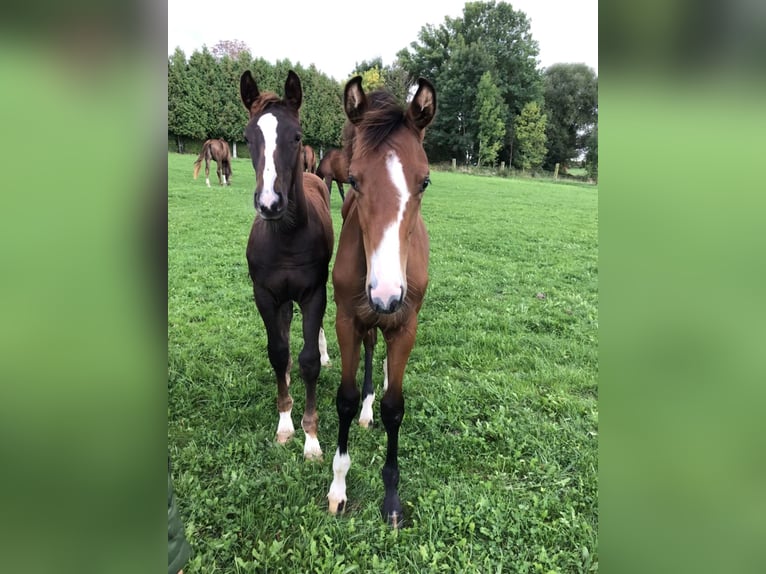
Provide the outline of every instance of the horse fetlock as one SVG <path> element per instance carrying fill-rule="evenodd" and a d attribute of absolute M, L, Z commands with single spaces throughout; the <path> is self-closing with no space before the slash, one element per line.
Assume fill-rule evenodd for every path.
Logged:
<path fill-rule="evenodd" d="M 304 458 L 307 460 L 322 461 L 323 453 L 319 443 L 318 438 L 314 435 L 306 434 L 306 437 L 304 447 Z"/>
<path fill-rule="evenodd" d="M 368 428 L 372 425 L 373 421 L 373 405 L 375 397 L 374 392 L 373 394 L 367 395 L 364 399 L 362 405 L 361 413 L 359 419 L 359 425 L 364 428 Z"/>
<path fill-rule="evenodd" d="M 401 528 L 404 522 L 404 518 L 400 500 L 398 494 L 395 492 L 391 492 L 386 494 L 383 505 L 381 509 L 382 518 L 393 528 Z"/>
<path fill-rule="evenodd" d="M 281 444 L 283 444 L 290 440 L 294 434 L 294 428 L 291 417 L 291 410 L 287 410 L 287 411 L 279 413 L 279 422 L 276 437 L 276 441 Z"/>

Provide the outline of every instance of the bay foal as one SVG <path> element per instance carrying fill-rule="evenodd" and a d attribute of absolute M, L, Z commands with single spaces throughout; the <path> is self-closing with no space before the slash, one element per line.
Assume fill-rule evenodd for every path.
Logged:
<path fill-rule="evenodd" d="M 429 183 L 429 165 L 422 143 L 426 129 L 436 113 L 436 92 L 428 80 L 420 79 L 417 91 L 408 107 L 404 110 L 389 93 L 377 90 L 368 95 L 363 91 L 361 76 L 356 76 L 345 85 L 344 108 L 348 120 L 344 133 L 344 152 L 349 161 L 348 180 L 352 189 L 342 208 L 343 221 L 332 274 L 336 307 L 336 330 L 341 357 L 341 380 L 336 399 L 339 420 L 338 443 L 333 462 L 334 477 L 328 495 L 330 513 L 340 513 L 346 504 L 346 475 L 350 467 L 348 443 L 350 425 L 359 408 L 360 396 L 356 380 L 362 342 L 365 348 L 364 393 L 372 393 L 372 353 L 379 329 L 386 343 L 386 378 L 388 383 L 381 401 L 381 417 L 387 436 L 387 451 L 382 473 L 385 494 L 381 510 L 383 518 L 396 528 L 402 524 L 402 507 L 399 496 L 398 435 L 404 413 L 403 380 L 406 365 L 416 337 L 417 319 L 428 283 L 429 240 L 420 209 L 422 196 Z M 365 427 L 372 419 L 372 396 L 365 397 L 360 423 Z"/>

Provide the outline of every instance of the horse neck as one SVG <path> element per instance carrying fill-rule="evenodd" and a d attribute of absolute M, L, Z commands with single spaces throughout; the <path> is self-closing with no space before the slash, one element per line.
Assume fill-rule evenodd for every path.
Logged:
<path fill-rule="evenodd" d="M 290 192 L 289 202 L 293 211 L 293 219 L 296 225 L 300 227 L 304 226 L 308 219 L 308 203 L 305 192 L 303 182 L 303 166 L 302 161 L 296 165 L 294 172 L 293 186 Z"/>

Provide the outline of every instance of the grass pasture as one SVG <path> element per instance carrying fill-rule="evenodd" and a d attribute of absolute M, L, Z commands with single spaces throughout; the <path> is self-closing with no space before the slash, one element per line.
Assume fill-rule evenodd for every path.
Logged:
<path fill-rule="evenodd" d="M 347 478 L 348 506 L 342 517 L 328 516 L 326 496 L 331 480 L 337 428 L 335 397 L 341 371 L 333 323 L 335 309 L 330 282 L 325 326 L 332 365 L 321 372 L 318 391 L 319 435 L 324 461 L 303 462 L 300 423 L 305 393 L 298 369 L 300 314 L 293 321 L 292 344 L 295 439 L 283 446 L 276 444 L 276 386 L 266 353 L 265 331 L 254 305 L 244 252 L 254 212 L 252 201 L 253 172 L 249 160 L 234 160 L 232 187 L 205 187 L 204 176 L 192 180 L 193 155 L 168 154 L 168 441 L 178 502 L 195 555 L 184 572 L 405 573 L 589 572 L 598 570 L 597 452 L 598 448 L 597 374 L 598 284 L 597 187 L 434 171 L 422 205 L 431 240 L 430 285 L 420 317 L 419 335 L 405 374 L 405 415 L 400 434 L 400 490 L 407 527 L 394 532 L 383 523 L 378 509 L 384 495 L 380 473 L 385 455 L 385 434 L 379 422 L 382 339 L 376 357 L 376 428 L 366 430 L 352 424 L 349 446 L 352 466 Z M 337 239 L 340 228 L 340 197 L 334 188 L 331 201 Z"/>

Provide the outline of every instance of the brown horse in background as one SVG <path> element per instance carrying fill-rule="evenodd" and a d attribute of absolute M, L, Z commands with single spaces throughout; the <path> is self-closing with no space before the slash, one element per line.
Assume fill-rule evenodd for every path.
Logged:
<path fill-rule="evenodd" d="M 315 153 L 313 149 L 310 145 L 305 145 L 303 150 L 304 166 L 304 171 L 306 171 L 313 174 L 316 173 L 316 158 Z"/>
<path fill-rule="evenodd" d="M 232 173 L 231 164 L 231 155 L 229 146 L 227 142 L 221 139 L 208 139 L 204 143 L 201 151 L 197 159 L 194 163 L 194 170 L 193 175 L 196 180 L 201 168 L 201 163 L 204 158 L 205 164 L 206 185 L 210 187 L 209 173 L 211 160 L 215 161 L 217 166 L 216 170 L 220 185 L 231 185 L 231 177 Z"/>
<path fill-rule="evenodd" d="M 321 364 L 330 364 L 322 325 L 327 301 L 327 282 L 334 241 L 328 194 L 322 181 L 316 175 L 304 172 L 302 136 L 299 114 L 303 94 L 299 77 L 291 70 L 286 79 L 283 99 L 270 92 L 261 92 L 248 69 L 240 78 L 240 95 L 249 115 L 245 133 L 255 174 L 254 206 L 257 212 L 250 233 L 246 253 L 255 302 L 267 332 L 267 353 L 277 379 L 279 420 L 276 441 L 283 444 L 294 435 L 291 413 L 293 400 L 289 393 L 291 361 L 289 339 L 294 303 L 298 303 L 302 316 L 303 346 L 298 358 L 306 395 L 302 426 L 305 433 L 304 458 L 311 459 L 323 456 L 317 436 L 316 386 Z"/>
<path fill-rule="evenodd" d="M 436 95 L 433 85 L 421 78 L 410 105 L 404 110 L 390 93 L 379 90 L 365 95 L 360 75 L 345 84 L 344 109 L 348 119 L 344 135 L 344 151 L 349 160 L 347 172 L 352 191 L 342 208 L 343 219 L 332 276 L 336 306 L 336 331 L 341 357 L 341 380 L 336 399 L 339 421 L 338 444 L 333 463 L 333 479 L 328 495 L 329 511 L 334 514 L 346 507 L 346 475 L 350 467 L 348 444 L 350 425 L 359 408 L 360 394 L 356 380 L 362 343 L 365 349 L 363 403 L 359 422 L 364 428 L 371 423 L 374 397 L 371 372 L 374 346 L 379 328 L 386 343 L 386 360 L 384 364 L 384 392 L 380 406 L 381 419 L 387 434 L 387 451 L 382 473 L 385 494 L 381 510 L 383 518 L 395 528 L 402 524 L 402 505 L 399 497 L 398 434 L 404 413 L 403 376 L 416 336 L 418 317 L 428 283 L 429 239 L 421 213 L 421 200 L 429 182 L 429 163 L 422 144 L 426 129 L 436 113 Z"/>
<path fill-rule="evenodd" d="M 340 149 L 330 148 L 323 156 L 316 171 L 317 176 L 324 180 L 328 190 L 331 196 L 333 180 L 337 183 L 342 202 L 345 201 L 343 183 L 348 183 L 348 162 L 344 154 Z"/>

